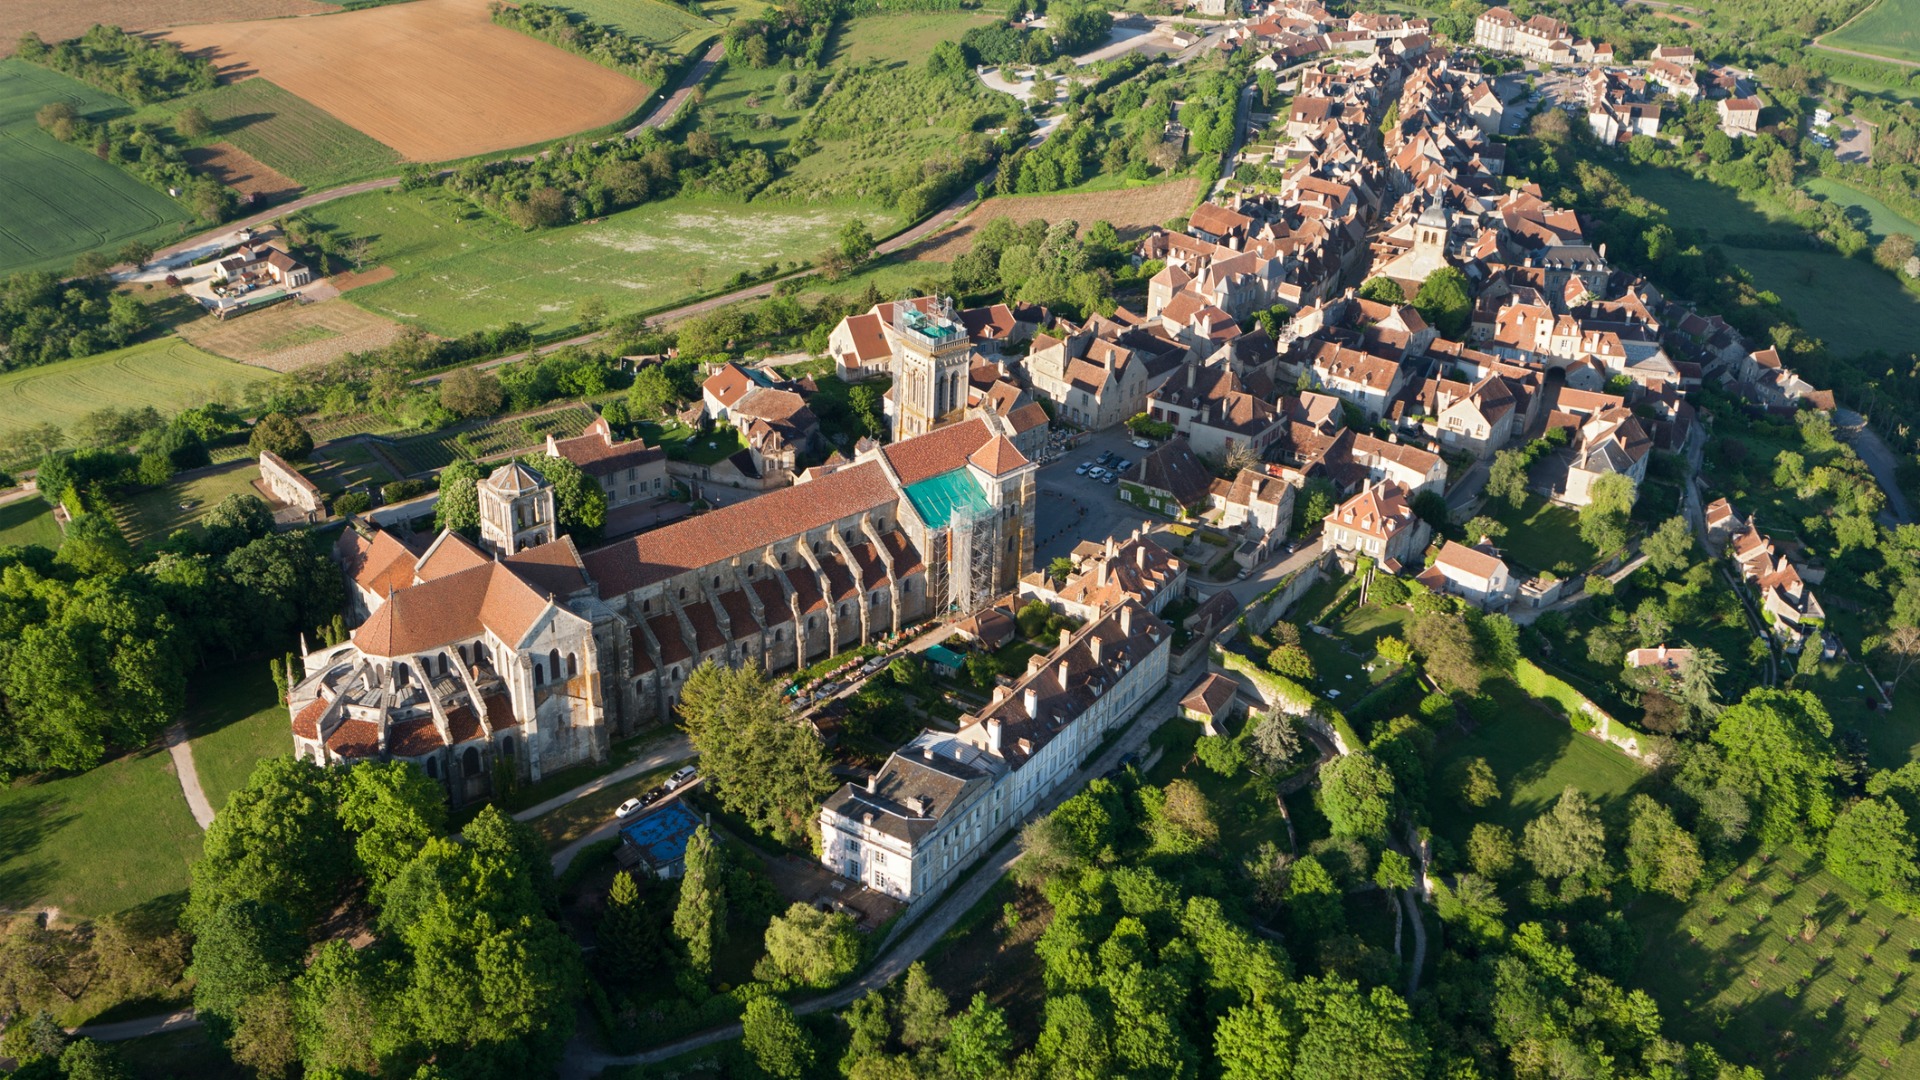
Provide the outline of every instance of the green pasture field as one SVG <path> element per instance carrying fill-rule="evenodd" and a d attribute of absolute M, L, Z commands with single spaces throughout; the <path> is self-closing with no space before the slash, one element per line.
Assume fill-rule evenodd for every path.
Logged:
<path fill-rule="evenodd" d="M 852 20 L 840 33 L 834 53 L 834 59 L 856 62 L 875 60 L 922 64 L 935 46 L 944 41 L 957 42 L 970 29 L 998 21 L 998 16 L 976 11 L 890 14 L 873 15 Z"/>
<path fill-rule="evenodd" d="M 1824 36 L 1823 43 L 1839 47 L 1909 61 L 1920 61 L 1920 0 L 1881 0 L 1840 29 Z"/>
<path fill-rule="evenodd" d="M 1581 791 L 1605 810 L 1618 806 L 1649 774 L 1615 747 L 1576 730 L 1558 708 L 1533 699 L 1504 678 L 1486 683 L 1486 689 L 1501 706 L 1497 716 L 1464 736 L 1444 737 L 1434 763 L 1431 808 L 1437 831 L 1459 846 L 1464 844 L 1474 824 L 1486 821 L 1519 833 L 1528 821 L 1549 809 L 1567 786 Z M 1446 778 L 1455 762 L 1486 757 L 1500 784 L 1502 798 L 1478 810 L 1462 807 Z"/>
<path fill-rule="evenodd" d="M 1750 272 L 1757 287 L 1775 292 L 1795 313 L 1803 326 L 1842 356 L 1877 350 L 1898 354 L 1912 350 L 1910 327 L 1920 322 L 1920 295 L 1863 258 L 1848 259 L 1830 250 L 1749 248 L 1726 243 L 1722 238 L 1729 235 L 1803 235 L 1779 207 L 1752 202 L 1727 189 L 1673 169 L 1620 167 L 1617 172 L 1635 194 L 1665 207 L 1673 224 L 1705 230 L 1709 241 L 1722 244 L 1733 264 Z"/>
<path fill-rule="evenodd" d="M 260 760 L 292 753 L 290 719 L 285 705 L 277 702 L 267 659 L 257 659 L 209 671 L 207 678 L 195 681 L 186 721 L 197 774 L 216 816 L 234 791 L 244 787 Z"/>
<path fill-rule="evenodd" d="M 1909 219 L 1876 198 L 1840 181 L 1824 177 L 1812 177 L 1801 185 L 1814 195 L 1840 205 L 1860 208 L 1869 218 L 1868 232 L 1876 239 L 1898 232 L 1920 239 L 1920 224 Z"/>
<path fill-rule="evenodd" d="M 35 495 L 0 507 L 0 547 L 15 546 L 39 546 L 56 550 L 63 542 L 63 534 L 53 515 L 53 508 L 41 498 Z"/>
<path fill-rule="evenodd" d="M 347 125 L 330 114 L 262 77 L 254 77 L 149 108 L 170 119 L 188 106 L 200 107 L 213 123 L 213 131 L 202 142 L 227 142 L 298 183 L 316 190 L 398 171 L 399 153 Z"/>
<path fill-rule="evenodd" d="M 656 47 L 682 52 L 720 32 L 722 23 L 709 21 L 675 5 L 656 0 L 566 0 L 555 5 L 578 13 L 596 23 L 617 28 L 630 36 Z"/>
<path fill-rule="evenodd" d="M 77 81 L 17 59 L 0 60 L 0 274 L 23 270 L 64 269 L 78 255 L 89 250 L 111 250 L 135 238 L 158 242 L 174 235 L 192 216 L 174 200 L 80 148 L 61 143 L 39 129 L 34 116 L 41 106 L 63 100 L 88 116 L 126 110 L 125 104 Z"/>
<path fill-rule="evenodd" d="M 201 853 L 201 834 L 189 813 L 166 750 L 157 743 L 79 775 L 20 780 L 0 790 L 0 908 L 16 910 L 56 906 L 67 918 L 90 918 L 124 910 L 188 888 L 188 864 Z"/>
<path fill-rule="evenodd" d="M 353 290 L 345 299 L 365 309 L 452 336 L 520 320 L 541 334 L 573 327 L 577 303 L 590 295 L 605 299 L 612 314 L 664 310 L 694 297 L 718 292 L 735 273 L 790 261 L 808 260 L 830 246 L 843 223 L 859 215 L 880 235 L 893 230 L 888 213 L 856 204 L 794 207 L 740 203 L 716 199 L 677 198 L 618 213 L 597 222 L 526 233 L 499 222 L 447 193 L 382 191 L 338 200 L 307 212 L 311 218 L 348 236 L 370 238 L 374 262 L 395 268 L 395 278 Z"/>
<path fill-rule="evenodd" d="M 65 427 L 87 413 L 104 407 L 127 408 L 151 405 L 165 414 L 213 400 L 236 401 L 238 390 L 251 383 L 267 382 L 276 377 L 272 372 L 226 360 L 201 350 L 171 336 L 76 360 L 68 360 L 0 374 L 0 433 L 48 422 Z"/>
<path fill-rule="evenodd" d="M 1784 849 L 1771 859 L 1759 854 L 1686 904 L 1666 899 L 1639 899 L 1628 920 L 1642 936 L 1640 960 L 1628 983 L 1656 999 L 1672 1038 L 1712 1043 L 1732 1064 L 1756 1066 L 1764 1076 L 1791 1079 L 1912 1076 L 1920 1071 L 1920 984 L 1911 979 L 1916 959 L 1920 959 L 1920 923 L 1843 885 L 1798 850 Z"/>

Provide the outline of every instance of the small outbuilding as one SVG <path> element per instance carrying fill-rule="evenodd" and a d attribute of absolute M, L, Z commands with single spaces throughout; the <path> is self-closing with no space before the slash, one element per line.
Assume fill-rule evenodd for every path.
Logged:
<path fill-rule="evenodd" d="M 1188 719 L 1201 723 L 1208 735 L 1222 734 L 1234 711 L 1239 689 L 1238 683 L 1229 677 L 1216 673 L 1209 673 L 1181 700 L 1180 707 Z"/>

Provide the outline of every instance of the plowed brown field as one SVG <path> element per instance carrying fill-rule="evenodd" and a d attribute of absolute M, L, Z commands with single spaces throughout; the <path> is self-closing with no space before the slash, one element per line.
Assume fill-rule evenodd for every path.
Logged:
<path fill-rule="evenodd" d="M 152 30 L 177 25 L 324 13 L 337 10 L 336 5 L 309 0 L 0 0 L 0 58 L 12 55 L 20 36 L 31 30 L 50 42 L 79 36 L 94 24 L 118 25 L 128 30 Z"/>
<path fill-rule="evenodd" d="M 1007 217 L 1017 222 L 1074 220 L 1083 227 L 1104 219 L 1123 234 L 1136 233 L 1184 215 L 1191 210 L 1198 191 L 1198 180 L 1189 179 L 1143 187 L 1099 192 L 992 197 L 949 229 L 930 237 L 911 250 L 916 260 L 949 261 L 971 249 L 973 232 L 994 218 Z"/>
<path fill-rule="evenodd" d="M 191 52 L 213 58 L 225 79 L 260 74 L 414 161 L 442 161 L 532 144 L 612 123 L 632 114 L 651 89 L 597 64 L 489 21 L 489 0 L 415 0 L 409 3 L 312 18 L 280 19 L 180 27 L 166 34 Z"/>
<path fill-rule="evenodd" d="M 291 197 L 300 190 L 300 185 L 229 143 L 221 142 L 186 151 L 184 155 L 189 165 L 243 194 L 257 196 L 261 205 Z"/>

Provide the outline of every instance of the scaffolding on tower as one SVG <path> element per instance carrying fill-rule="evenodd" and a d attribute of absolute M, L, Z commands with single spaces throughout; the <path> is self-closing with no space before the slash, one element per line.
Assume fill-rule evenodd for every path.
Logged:
<path fill-rule="evenodd" d="M 956 508 L 950 520 L 948 532 L 948 576 L 951 610 L 961 614 L 969 614 L 991 603 L 996 594 L 997 568 L 1000 543 L 999 513 L 992 506 L 981 503 Z"/>

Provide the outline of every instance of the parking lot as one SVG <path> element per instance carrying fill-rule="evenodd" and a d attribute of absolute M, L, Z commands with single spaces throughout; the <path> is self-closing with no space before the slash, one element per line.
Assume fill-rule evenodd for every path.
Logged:
<path fill-rule="evenodd" d="M 1097 459 L 1102 452 L 1110 452 L 1136 463 L 1150 451 L 1132 445 L 1131 437 L 1122 427 L 1089 435 L 1081 444 L 1040 469 L 1036 519 L 1036 565 L 1043 567 L 1055 557 L 1069 554 L 1080 540 L 1102 541 L 1109 536 L 1128 536 L 1136 527 L 1166 524 L 1169 519 L 1118 499 L 1119 483 L 1107 484 L 1091 476 L 1075 473 L 1081 464 Z"/>

